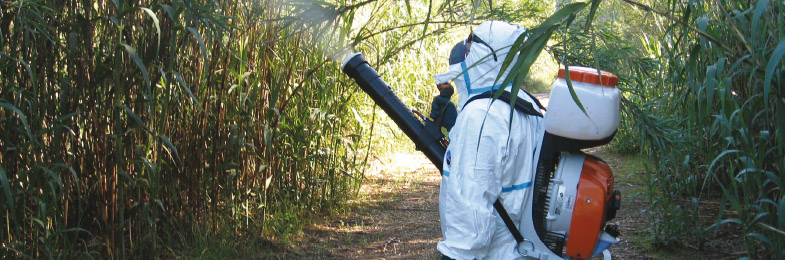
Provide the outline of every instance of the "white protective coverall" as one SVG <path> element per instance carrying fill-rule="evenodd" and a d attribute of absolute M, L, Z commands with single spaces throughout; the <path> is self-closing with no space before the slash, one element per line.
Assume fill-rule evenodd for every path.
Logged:
<path fill-rule="evenodd" d="M 541 118 L 513 110 L 512 123 L 510 118 L 511 109 L 509 104 L 500 100 L 478 99 L 463 107 L 467 100 L 475 95 L 500 88 L 500 82 L 494 82 L 511 45 L 526 30 L 519 26 L 500 21 L 486 21 L 475 28 L 472 33 L 488 45 L 472 42 L 464 62 L 451 65 L 449 73 L 434 75 L 437 84 L 452 80 L 459 95 L 458 114 L 455 125 L 449 133 L 450 144 L 445 155 L 440 192 L 439 209 L 443 239 L 436 247 L 442 254 L 454 259 L 523 259 L 516 249 L 517 243 L 494 208 L 493 204 L 498 197 L 514 222 L 519 224 L 524 210 L 523 202 L 530 194 L 536 164 L 535 153 L 544 131 Z M 537 104 L 521 90 L 517 97 L 533 104 Z M 493 57 L 491 48 L 496 51 L 496 61 Z M 500 79 L 506 78 L 509 68 Z M 534 105 L 535 110 L 540 110 Z"/>

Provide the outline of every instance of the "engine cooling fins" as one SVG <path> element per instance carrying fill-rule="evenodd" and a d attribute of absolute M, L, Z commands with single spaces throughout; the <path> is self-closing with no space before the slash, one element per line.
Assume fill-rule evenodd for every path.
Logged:
<path fill-rule="evenodd" d="M 532 218 L 534 228 L 540 240 L 556 255 L 562 256 L 565 243 L 565 239 L 564 235 L 546 231 L 547 224 L 548 206 L 550 205 L 553 176 L 556 164 L 558 163 L 560 154 L 557 148 L 557 142 L 559 138 L 546 132 L 543 138 L 542 148 L 535 177 L 534 186 L 533 203 L 532 207 L 534 212 Z"/>

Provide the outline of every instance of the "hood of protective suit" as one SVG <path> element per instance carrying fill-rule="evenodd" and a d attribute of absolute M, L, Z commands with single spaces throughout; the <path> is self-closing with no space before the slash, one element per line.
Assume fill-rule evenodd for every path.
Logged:
<path fill-rule="evenodd" d="M 497 77 L 513 43 L 525 32 L 525 28 L 502 21 L 493 20 L 482 23 L 472 31 L 472 36 L 455 46 L 451 54 L 449 72 L 435 75 L 434 78 L 437 84 L 453 81 L 459 96 L 458 110 L 460 111 L 464 105 L 472 96 L 501 88 L 501 83 L 507 76 L 509 72 L 509 66 L 496 83 Z M 453 57 L 465 53 L 466 45 L 470 46 L 464 60 L 458 62 L 460 58 Z M 507 88 L 511 86 L 503 86 Z"/>

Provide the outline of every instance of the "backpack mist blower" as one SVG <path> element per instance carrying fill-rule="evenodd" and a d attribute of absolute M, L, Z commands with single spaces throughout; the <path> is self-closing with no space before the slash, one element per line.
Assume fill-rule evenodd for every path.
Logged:
<path fill-rule="evenodd" d="M 620 92 L 615 87 L 618 79 L 613 74 L 589 68 L 569 67 L 569 75 L 572 80 L 573 88 L 585 107 L 585 113 L 573 101 L 565 80 L 567 70 L 561 69 L 551 92 L 549 109 L 545 116 L 545 128 L 533 183 L 532 195 L 522 202 L 525 208 L 520 227 L 507 225 L 518 241 L 518 252 L 529 259 L 586 259 L 594 255 L 603 254 L 607 260 L 611 257 L 607 247 L 618 241 L 618 226 L 606 225 L 607 221 L 613 219 L 620 206 L 620 192 L 614 189 L 614 181 L 611 169 L 605 162 L 594 156 L 585 154 L 580 150 L 606 144 L 615 136 L 620 116 Z M 355 81 L 393 120 L 438 169 L 442 169 L 446 146 L 438 119 L 430 120 L 406 106 L 368 63 L 361 53 L 354 53 L 343 62 L 342 70 Z"/>

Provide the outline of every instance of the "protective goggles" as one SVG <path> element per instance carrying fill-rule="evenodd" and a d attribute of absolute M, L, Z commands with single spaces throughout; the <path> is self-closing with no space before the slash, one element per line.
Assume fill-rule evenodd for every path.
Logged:
<path fill-rule="evenodd" d="M 449 63 L 450 65 L 459 63 L 465 60 L 466 56 L 468 55 L 471 44 L 473 42 L 483 45 L 489 48 L 494 57 L 494 61 L 498 62 L 498 59 L 493 48 L 489 44 L 485 42 L 474 34 L 475 33 L 470 33 L 469 37 L 464 41 L 459 42 L 455 45 L 451 51 L 449 59 Z"/>

